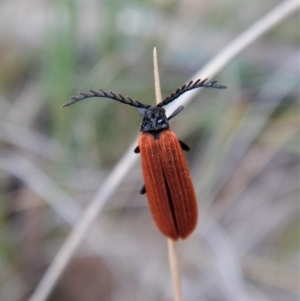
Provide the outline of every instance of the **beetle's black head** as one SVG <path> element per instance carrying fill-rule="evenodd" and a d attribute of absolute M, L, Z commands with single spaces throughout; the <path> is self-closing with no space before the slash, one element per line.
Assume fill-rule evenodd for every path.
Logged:
<path fill-rule="evenodd" d="M 140 108 L 139 111 L 143 116 L 143 119 L 140 127 L 140 131 L 143 132 L 154 132 L 163 130 L 169 128 L 169 123 L 165 113 L 165 109 L 162 107 L 151 107 L 149 108 Z"/>

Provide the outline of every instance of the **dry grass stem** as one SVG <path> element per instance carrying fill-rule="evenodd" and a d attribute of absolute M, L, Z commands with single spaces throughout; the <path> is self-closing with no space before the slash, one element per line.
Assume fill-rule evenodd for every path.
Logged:
<path fill-rule="evenodd" d="M 171 273 L 172 280 L 174 289 L 174 295 L 175 301 L 183 301 L 181 285 L 181 281 L 179 265 L 177 252 L 176 247 L 176 242 L 170 239 L 167 239 L 168 247 L 168 253 L 170 265 Z"/>
<path fill-rule="evenodd" d="M 158 66 L 157 51 L 155 46 L 153 53 L 154 69 L 154 80 L 155 88 L 156 104 L 162 102 L 162 97 L 161 90 L 160 79 Z"/>
<path fill-rule="evenodd" d="M 176 250 L 176 242 L 170 239 L 167 239 L 170 268 L 172 281 L 173 282 L 174 294 L 175 301 L 183 301 L 181 288 L 180 273 L 179 269 L 178 258 Z M 156 98 L 156 102 L 157 104 L 161 102 L 162 100 L 161 90 L 160 85 L 160 80 L 159 73 L 157 55 L 157 51 L 155 47 L 153 53 L 154 70 L 155 92 Z"/>

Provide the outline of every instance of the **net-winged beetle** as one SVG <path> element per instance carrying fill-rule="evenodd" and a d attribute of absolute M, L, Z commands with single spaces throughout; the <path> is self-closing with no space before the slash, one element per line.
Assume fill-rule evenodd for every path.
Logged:
<path fill-rule="evenodd" d="M 198 79 L 194 82 L 192 81 L 178 89 L 173 93 L 155 106 L 149 105 L 113 92 L 106 92 L 102 90 L 96 91 L 92 90 L 88 93 L 79 93 L 77 96 L 71 97 L 70 101 L 63 105 L 63 108 L 87 98 L 96 97 L 109 98 L 131 106 L 137 107 L 143 118 L 140 128 L 141 134 L 136 148 L 133 152 L 141 154 L 142 167 L 144 180 L 145 184 L 141 190 L 141 194 L 147 193 L 147 197 L 152 215 L 158 229 L 166 236 L 174 240 L 179 238 L 183 239 L 190 235 L 196 226 L 198 217 L 197 201 L 189 170 L 184 156 L 182 150 L 188 151 L 189 147 L 178 139 L 174 132 L 169 127 L 169 120 L 178 114 L 183 108 L 183 106 L 178 107 L 169 117 L 166 116 L 164 106 L 170 103 L 187 91 L 202 87 L 208 87 L 222 89 L 227 87 L 217 83 L 217 81 L 207 82 L 207 79 L 203 80 Z"/>

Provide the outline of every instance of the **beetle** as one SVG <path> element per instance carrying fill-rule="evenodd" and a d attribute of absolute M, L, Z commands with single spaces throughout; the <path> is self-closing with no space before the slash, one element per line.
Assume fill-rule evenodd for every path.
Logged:
<path fill-rule="evenodd" d="M 169 128 L 169 121 L 183 110 L 184 106 L 180 106 L 167 118 L 164 107 L 186 92 L 197 88 L 204 87 L 223 89 L 227 87 L 217 83 L 217 81 L 207 82 L 207 78 L 203 80 L 199 79 L 194 82 L 191 81 L 177 90 L 155 106 L 148 105 L 133 99 L 111 91 L 107 92 L 101 89 L 98 91 L 91 90 L 87 93 L 80 92 L 77 96 L 71 97 L 70 101 L 63 105 L 63 109 L 79 101 L 93 97 L 109 98 L 137 108 L 143 117 L 140 128 L 141 134 L 138 141 L 138 145 L 133 152 L 140 153 L 142 166 L 143 176 L 145 184 L 139 193 L 143 194 L 147 194 L 150 210 L 157 227 L 164 235 L 173 240 L 184 239 L 188 237 L 193 231 L 197 224 L 198 216 L 197 201 L 188 166 L 182 150 L 188 151 L 189 147 L 184 143 L 178 139 L 174 132 Z"/>

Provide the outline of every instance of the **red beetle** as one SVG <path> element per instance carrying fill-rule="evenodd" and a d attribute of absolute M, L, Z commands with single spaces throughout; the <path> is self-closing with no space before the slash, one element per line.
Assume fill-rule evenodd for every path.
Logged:
<path fill-rule="evenodd" d="M 140 127 L 141 135 L 138 142 L 138 145 L 134 151 L 141 154 L 142 167 L 145 184 L 141 190 L 141 194 L 147 193 L 148 201 L 153 218 L 159 230 L 166 236 L 174 240 L 180 238 L 184 239 L 192 233 L 197 224 L 198 215 L 197 202 L 195 193 L 187 164 L 184 156 L 182 150 L 188 151 L 189 147 L 178 139 L 174 132 L 169 127 L 169 120 L 178 114 L 183 108 L 183 106 L 178 107 L 169 117 L 166 117 L 164 106 L 170 103 L 184 93 L 193 89 L 204 87 L 209 87 L 223 89 L 227 87 L 216 83 L 216 81 L 210 82 L 198 79 L 195 83 L 192 81 L 177 90 L 160 103 L 155 106 L 148 105 L 113 92 L 106 92 L 102 90 L 96 91 L 90 90 L 90 93 L 81 93 L 77 96 L 72 97 L 63 107 L 66 107 L 74 103 L 87 98 L 96 97 L 110 98 L 138 108 L 143 117 L 142 123 Z"/>

